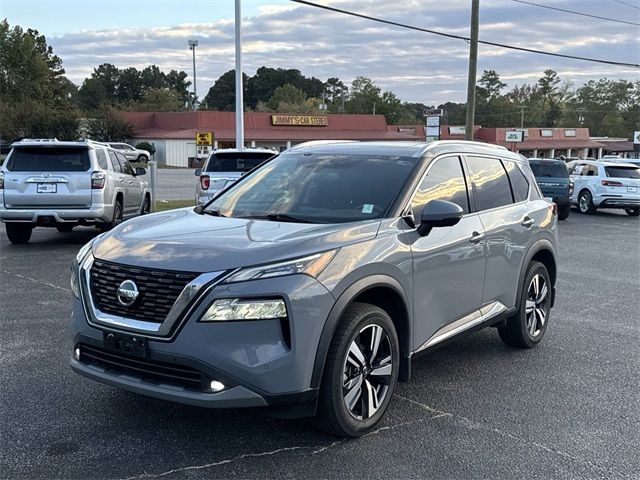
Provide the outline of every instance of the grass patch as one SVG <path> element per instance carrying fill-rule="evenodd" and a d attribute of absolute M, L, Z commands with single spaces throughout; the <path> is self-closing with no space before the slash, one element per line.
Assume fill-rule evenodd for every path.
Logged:
<path fill-rule="evenodd" d="M 195 206 L 194 200 L 170 200 L 166 201 L 156 201 L 156 212 L 186 207 Z"/>

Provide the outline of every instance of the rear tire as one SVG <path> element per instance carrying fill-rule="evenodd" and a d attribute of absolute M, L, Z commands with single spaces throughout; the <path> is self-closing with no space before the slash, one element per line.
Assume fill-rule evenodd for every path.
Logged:
<path fill-rule="evenodd" d="M 24 244 L 28 243 L 32 235 L 33 225 L 26 223 L 10 222 L 5 224 L 6 233 L 9 240 L 13 244 Z"/>
<path fill-rule="evenodd" d="M 74 227 L 74 225 L 70 225 L 62 224 L 56 227 L 59 233 L 68 233 L 72 231 Z"/>
<path fill-rule="evenodd" d="M 559 208 L 558 219 L 561 220 L 566 220 L 568 217 L 570 213 L 571 206 L 570 205 L 566 205 Z"/>
<path fill-rule="evenodd" d="M 637 208 L 627 208 L 625 209 L 626 213 L 630 216 L 636 216 L 634 217 L 640 216 L 640 207 L 635 207 Z"/>
<path fill-rule="evenodd" d="M 121 201 L 117 199 L 114 209 L 113 218 L 110 223 L 100 225 L 100 230 L 104 232 L 112 229 L 119 225 L 123 220 L 123 210 Z"/>
<path fill-rule="evenodd" d="M 376 306 L 364 303 L 353 303 L 343 315 L 332 340 L 328 353 L 319 393 L 317 414 L 312 421 L 317 428 L 328 434 L 343 437 L 359 437 L 373 430 L 382 418 L 389 404 L 397 381 L 399 369 L 399 344 L 394 325 L 387 312 Z"/>
<path fill-rule="evenodd" d="M 585 191 L 581 192 L 578 198 L 578 208 L 581 213 L 586 214 L 592 214 L 596 212 L 596 207 L 593 203 L 592 194 L 587 190 L 583 190 Z"/>
<path fill-rule="evenodd" d="M 550 318 L 550 310 L 552 290 L 552 286 L 549 274 L 544 264 L 533 260 L 529 265 L 522 287 L 520 307 L 516 313 L 507 319 L 506 326 L 498 327 L 499 336 L 508 345 L 519 348 L 531 348 L 537 345 L 543 338 Z"/>

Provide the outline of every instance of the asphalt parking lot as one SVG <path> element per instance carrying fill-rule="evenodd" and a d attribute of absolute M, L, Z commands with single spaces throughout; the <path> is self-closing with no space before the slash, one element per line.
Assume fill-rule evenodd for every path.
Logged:
<path fill-rule="evenodd" d="M 195 169 L 175 168 L 159 168 L 157 171 L 157 192 L 156 197 L 158 201 L 167 200 L 193 200 L 195 195 L 195 190 L 198 179 L 195 175 Z"/>
<path fill-rule="evenodd" d="M 80 246 L 97 233 L 93 228 L 79 228 L 68 234 L 37 228 L 29 245 L 14 246 L 0 233 L 1 410 L 0 478 L 254 478 L 258 477 L 329 478 L 637 478 L 640 474 L 640 350 L 640 222 L 620 212 L 606 211 L 587 217 L 574 212 L 560 227 L 560 259 L 557 301 L 544 342 L 537 349 L 522 351 L 504 346 L 493 329 L 483 330 L 414 361 L 412 382 L 400 385 L 381 428 L 358 440 L 337 440 L 314 431 L 305 420 L 276 420 L 254 410 L 212 411 L 150 399 L 104 386 L 73 374 L 67 363 L 72 350 L 67 325 L 70 313 L 69 264 Z"/>

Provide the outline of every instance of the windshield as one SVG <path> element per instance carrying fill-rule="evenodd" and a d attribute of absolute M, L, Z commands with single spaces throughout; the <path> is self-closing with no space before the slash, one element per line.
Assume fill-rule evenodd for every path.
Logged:
<path fill-rule="evenodd" d="M 34 147 L 30 148 L 15 148 L 12 153 L 6 168 L 11 171 L 36 172 L 50 171 L 59 172 L 76 172 L 87 171 L 90 166 L 89 154 L 87 148 L 74 148 L 56 147 L 52 148 L 42 147 Z"/>
<path fill-rule="evenodd" d="M 609 166 L 604 168 L 608 177 L 619 178 L 625 178 L 640 179 L 640 169 L 638 168 L 629 166 L 629 167 L 624 166 L 616 167 Z"/>
<path fill-rule="evenodd" d="M 322 154 L 306 154 L 293 153 L 280 155 L 246 177 L 208 205 L 207 209 L 228 217 L 261 218 L 275 220 L 320 223 L 341 223 L 382 217 L 409 177 L 418 159 L 410 157 L 388 156 Z"/>
<path fill-rule="evenodd" d="M 535 177 L 568 177 L 569 176 L 567 168 L 565 164 L 557 162 L 529 162 Z"/>
<path fill-rule="evenodd" d="M 266 160 L 276 155 L 269 150 L 264 152 L 240 152 L 218 153 L 212 154 L 205 171 L 208 172 L 246 172 L 251 170 Z"/>

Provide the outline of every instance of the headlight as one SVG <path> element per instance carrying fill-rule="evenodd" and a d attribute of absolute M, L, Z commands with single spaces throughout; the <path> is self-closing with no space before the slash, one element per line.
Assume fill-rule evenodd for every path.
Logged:
<path fill-rule="evenodd" d="M 282 299 L 236 299 L 221 299 L 215 300 L 205 313 L 201 319 L 203 321 L 223 321 L 272 319 L 285 318 L 287 314 L 285 303 Z"/>
<path fill-rule="evenodd" d="M 230 283 L 251 280 L 262 279 L 303 273 L 313 277 L 317 277 L 337 253 L 338 249 L 312 255 L 305 257 L 278 263 L 254 267 L 244 268 L 227 278 L 224 283 Z"/>
<path fill-rule="evenodd" d="M 71 271 L 70 283 L 70 287 L 74 296 L 79 299 L 80 297 L 80 293 L 79 282 L 78 278 L 77 267 L 72 266 Z"/>
<path fill-rule="evenodd" d="M 92 248 L 92 244 L 94 240 L 91 240 L 82 247 L 78 252 L 76 256 L 76 262 L 77 264 L 81 264 L 91 250 Z"/>

